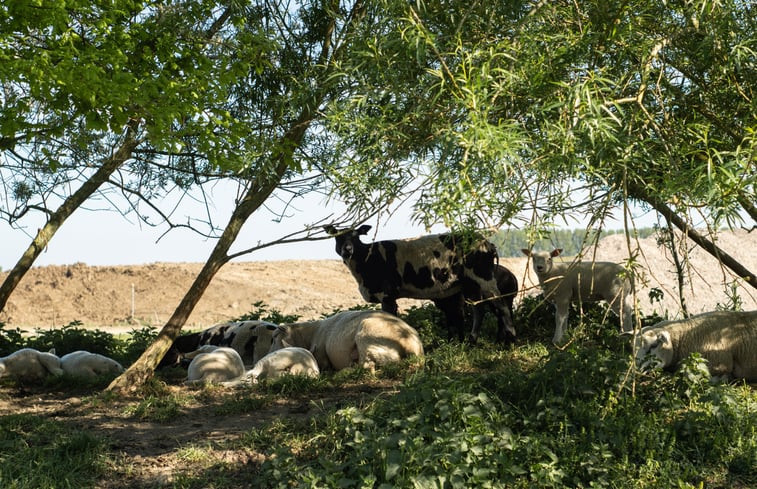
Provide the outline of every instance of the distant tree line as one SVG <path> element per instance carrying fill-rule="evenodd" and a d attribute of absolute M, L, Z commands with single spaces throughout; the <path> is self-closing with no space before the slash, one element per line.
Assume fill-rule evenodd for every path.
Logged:
<path fill-rule="evenodd" d="M 534 241 L 533 249 L 540 250 L 551 250 L 555 248 L 563 248 L 563 254 L 569 256 L 578 254 L 583 248 L 606 236 L 623 233 L 623 230 L 605 230 L 599 231 L 599 237 L 596 230 L 574 229 L 562 229 L 552 231 L 549 236 Z M 495 245 L 501 257 L 522 257 L 521 248 L 529 248 L 529 241 L 534 239 L 529 237 L 529 230 L 507 229 L 501 230 L 490 239 Z M 634 238 L 643 239 L 655 234 L 657 229 L 649 227 L 636 229 Z"/>

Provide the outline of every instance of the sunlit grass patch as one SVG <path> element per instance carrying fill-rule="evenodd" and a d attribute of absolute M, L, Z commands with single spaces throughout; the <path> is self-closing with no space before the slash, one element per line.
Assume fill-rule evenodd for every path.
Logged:
<path fill-rule="evenodd" d="M 183 409 L 188 404 L 188 396 L 172 395 L 161 396 L 150 395 L 133 405 L 128 406 L 124 410 L 125 414 L 130 417 L 145 421 L 152 421 L 162 423 L 171 421 L 181 414 Z"/>
<path fill-rule="evenodd" d="M 262 394 L 249 388 L 240 389 L 224 397 L 216 403 L 213 409 L 213 414 L 226 416 L 236 414 L 254 412 L 267 407 L 271 405 L 275 400 L 274 396 L 267 394 Z"/>

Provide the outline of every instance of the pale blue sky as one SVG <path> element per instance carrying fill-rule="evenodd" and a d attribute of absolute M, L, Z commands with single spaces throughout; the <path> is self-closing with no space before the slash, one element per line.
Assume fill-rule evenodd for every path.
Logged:
<path fill-rule="evenodd" d="M 151 227 L 136 222 L 133 216 L 127 219 L 112 211 L 81 209 L 65 222 L 48 247 L 35 262 L 35 266 L 83 262 L 90 265 L 122 265 L 161 262 L 205 262 L 216 242 L 184 229 L 174 229 L 157 241 L 165 231 L 165 226 Z M 243 229 L 232 251 L 242 250 L 289 234 L 330 216 L 339 216 L 342 206 L 327 203 L 323 197 L 314 194 L 296 202 L 288 218 L 276 223 L 273 214 L 264 210 L 257 212 Z M 337 259 L 331 239 L 276 246 L 260 250 L 239 259 L 249 261 L 292 259 Z M 11 228 L 6 222 L 0 223 L 0 266 L 4 271 L 12 268 L 30 242 L 42 220 L 37 215 L 35 220 L 24 221 L 26 232 Z M 366 222 L 375 226 L 366 241 L 374 239 L 387 239 L 417 236 L 428 233 L 423 227 L 411 224 L 410 209 L 404 206 L 388 217 L 383 217 L 378 225 L 375 220 Z M 213 201 L 218 207 L 212 211 L 216 214 L 216 224 L 225 225 L 230 214 L 235 192 L 222 187 L 214 190 Z M 655 218 L 653 214 L 645 214 L 636 221 L 638 227 L 651 226 Z M 182 207 L 179 217 L 189 214 L 196 216 L 204 214 L 202 208 Z M 105 209 L 109 204 L 93 202 L 88 205 Z M 608 228 L 622 228 L 622 220 L 617 220 Z M 430 232 L 441 232 L 444 228 L 434 228 Z M 569 227 L 580 228 L 580 222 Z"/>

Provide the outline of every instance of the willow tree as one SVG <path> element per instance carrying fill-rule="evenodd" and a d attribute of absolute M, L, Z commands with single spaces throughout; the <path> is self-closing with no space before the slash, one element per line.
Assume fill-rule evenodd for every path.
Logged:
<path fill-rule="evenodd" d="M 66 219 L 106 185 L 115 171 L 138 172 L 144 181 L 147 167 L 161 165 L 150 185 L 153 190 L 190 172 L 189 184 L 210 174 L 239 172 L 249 152 L 257 152 L 247 141 L 248 122 L 230 116 L 226 107 L 232 83 L 270 62 L 264 54 L 269 50 L 268 39 L 250 33 L 240 34 L 232 51 L 223 41 L 229 29 L 243 21 L 243 10 L 211 0 L 184 1 L 110 1 L 58 2 L 38 5 L 26 2 L 6 2 L 0 9 L 0 81 L 3 110 L 0 114 L 0 146 L 3 162 L 0 172 L 8 206 L 0 208 L 0 212 L 12 225 L 23 226 L 23 220 L 30 212 L 42 212 L 46 221 L 0 287 L 0 311 L 4 308 L 12 291 Z"/>
<path fill-rule="evenodd" d="M 757 15 L 749 1 L 660 1 L 640 0 L 462 2 L 456 1 L 401 4 L 386 1 L 389 15 L 345 68 L 359 86 L 358 95 L 343 99 L 330 115 L 333 127 L 346 147 L 362 146 L 363 150 L 354 154 L 352 172 L 372 171 L 383 176 L 412 174 L 419 193 L 416 216 L 421 222 L 498 227 L 518 222 L 524 209 L 532 209 L 536 217 L 526 224 L 536 226 L 573 214 L 601 222 L 610 210 L 634 202 L 653 209 L 709 251 L 753 287 L 757 287 L 756 276 L 693 227 L 697 220 L 713 233 L 723 225 L 753 228 L 757 221 L 755 210 L 757 131 L 757 66 L 755 62 Z M 342 185 L 345 195 L 357 199 L 361 189 Z M 405 159 L 382 159 L 385 154 L 411 156 Z"/>

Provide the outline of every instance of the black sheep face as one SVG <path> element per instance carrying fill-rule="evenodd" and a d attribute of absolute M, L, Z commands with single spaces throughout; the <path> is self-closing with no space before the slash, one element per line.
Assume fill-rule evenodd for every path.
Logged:
<path fill-rule="evenodd" d="M 357 248 L 363 244 L 360 240 L 360 236 L 366 234 L 371 229 L 371 225 L 363 225 L 356 229 L 344 229 L 340 230 L 330 225 L 324 226 L 324 228 L 328 234 L 335 237 L 336 241 L 335 252 L 344 260 L 348 260 L 352 258 Z"/>

